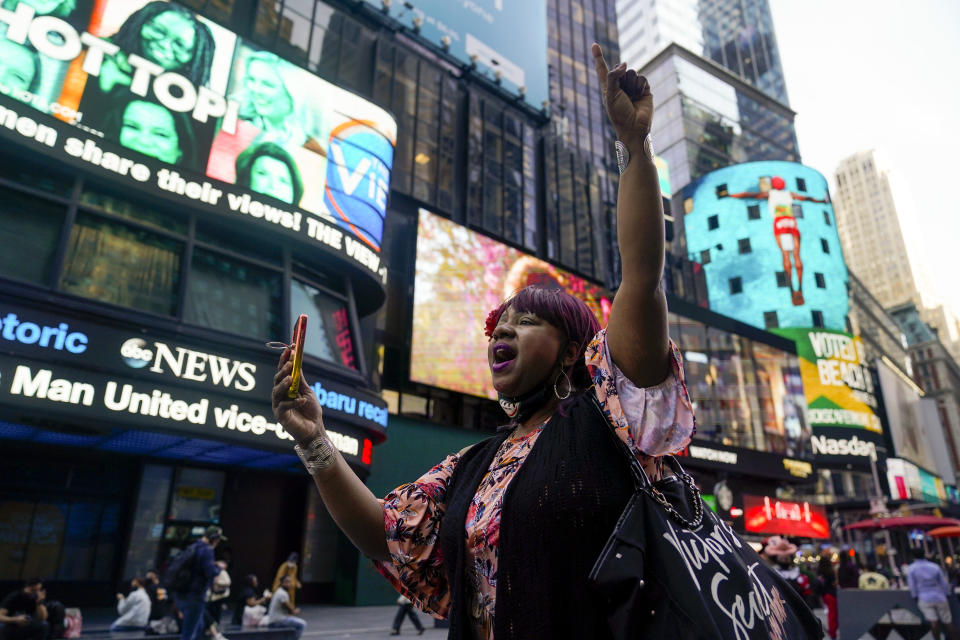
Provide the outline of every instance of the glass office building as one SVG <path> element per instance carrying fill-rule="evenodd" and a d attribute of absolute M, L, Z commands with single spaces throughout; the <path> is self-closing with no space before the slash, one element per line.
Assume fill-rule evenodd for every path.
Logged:
<path fill-rule="evenodd" d="M 658 154 L 666 159 L 670 169 L 672 187 L 676 191 L 703 175 L 718 168 L 749 161 L 770 160 L 799 161 L 800 156 L 793 122 L 795 113 L 784 104 L 770 97 L 725 69 L 674 44 L 664 50 L 640 71 L 649 78 L 654 96 L 657 116 L 652 134 Z"/>
<path fill-rule="evenodd" d="M 789 102 L 768 0 L 702 0 L 699 4 L 699 14 L 704 36 L 704 56 L 730 70 L 736 75 L 772 98 L 785 105 Z"/>
<path fill-rule="evenodd" d="M 621 49 L 625 60 L 638 66 L 644 66 L 671 43 L 676 43 L 693 53 L 721 65 L 742 80 L 784 105 L 789 103 L 768 0 L 652 0 L 648 2 L 635 2 L 631 0 L 618 0 L 617 7 Z"/>

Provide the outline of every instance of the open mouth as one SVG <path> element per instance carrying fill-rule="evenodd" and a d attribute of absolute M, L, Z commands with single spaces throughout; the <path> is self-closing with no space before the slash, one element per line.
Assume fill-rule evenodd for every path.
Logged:
<path fill-rule="evenodd" d="M 516 352 L 510 347 L 501 343 L 494 346 L 493 351 L 493 363 L 492 367 L 495 372 L 501 371 L 514 361 L 516 357 Z"/>

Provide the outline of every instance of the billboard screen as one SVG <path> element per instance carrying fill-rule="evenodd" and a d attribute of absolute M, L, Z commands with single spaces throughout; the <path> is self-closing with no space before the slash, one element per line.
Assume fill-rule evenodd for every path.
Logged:
<path fill-rule="evenodd" d="M 773 332 L 795 341 L 805 397 L 808 405 L 807 416 L 813 429 L 812 450 L 818 458 L 841 462 L 858 461 L 866 464 L 877 459 L 877 447 L 883 444 L 881 420 L 878 416 L 873 377 L 867 365 L 863 342 L 860 338 L 843 332 L 809 328 L 805 329 L 778 329 Z"/>
<path fill-rule="evenodd" d="M 670 312 L 669 317 L 670 335 L 683 354 L 686 384 L 697 415 L 697 436 L 726 445 L 799 457 L 805 456 L 810 448 L 811 432 L 805 409 L 806 404 L 798 361 L 794 355 L 724 330 Z"/>
<path fill-rule="evenodd" d="M 943 436 L 943 431 L 934 403 L 925 402 L 921 391 L 917 385 L 898 369 L 881 359 L 877 363 L 884 410 L 895 450 L 898 456 L 928 470 L 938 470 L 945 475 L 950 475 L 951 468 L 944 455 L 945 468 L 938 464 L 938 453 L 945 454 L 948 449 Z M 928 405 L 934 411 L 924 411 Z"/>
<path fill-rule="evenodd" d="M 109 175 L 136 189 L 150 188 L 162 195 L 248 217 L 263 219 L 321 241 L 326 228 L 359 242 L 364 251 L 379 252 L 396 134 L 395 119 L 377 106 L 241 39 L 228 30 L 176 4 L 162 0 L 95 0 L 91 2 L 41 3 L 52 14 L 42 15 L 35 2 L 4 3 L 0 11 L 0 59 L 5 67 L 0 88 L 0 130 L 20 142 Z"/>
<path fill-rule="evenodd" d="M 412 26 L 414 19 L 420 20 L 419 36 L 436 46 L 443 46 L 445 37 L 449 43 L 449 52 L 464 64 L 476 63 L 478 69 L 489 76 L 499 71 L 501 84 L 509 91 L 516 92 L 524 88 L 526 102 L 538 109 L 549 99 L 547 51 L 547 3 L 542 0 L 527 1 L 481 0 L 418 0 L 413 3 L 398 1 L 389 4 L 389 15 L 408 27 Z M 384 5 L 383 0 L 365 0 L 380 11 Z"/>
<path fill-rule="evenodd" d="M 713 171 L 683 189 L 684 227 L 689 258 L 704 265 L 711 309 L 759 328 L 823 326 L 830 329 L 843 330 L 848 309 L 847 270 L 843 257 L 826 179 L 813 169 L 791 162 L 769 161 L 740 164 Z"/>
<path fill-rule="evenodd" d="M 612 296 L 602 288 L 543 261 L 422 209 L 419 214 L 410 377 L 413 381 L 494 400 L 496 396 L 491 384 L 486 352 L 487 342 L 483 332 L 487 315 L 506 298 L 524 286 L 533 284 L 561 288 L 585 301 L 605 327 L 611 306 Z"/>
<path fill-rule="evenodd" d="M 744 529 L 749 532 L 764 534 L 775 534 L 822 539 L 828 539 L 830 535 L 830 528 L 825 507 L 807 502 L 789 502 L 766 496 L 758 496 L 743 494 Z"/>

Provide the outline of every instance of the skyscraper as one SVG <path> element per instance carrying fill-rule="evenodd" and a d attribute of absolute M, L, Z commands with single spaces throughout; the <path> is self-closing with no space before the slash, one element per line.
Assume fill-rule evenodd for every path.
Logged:
<path fill-rule="evenodd" d="M 878 159 L 874 150 L 857 152 L 841 161 L 835 172 L 835 207 L 837 224 L 847 264 L 885 308 L 913 301 L 919 305 L 919 294 L 908 257 L 906 245 L 900 226 L 887 171 L 878 166 Z"/>
<path fill-rule="evenodd" d="M 667 160 L 675 192 L 709 171 L 736 163 L 766 160 L 800 161 L 794 125 L 794 113 L 789 107 L 767 0 L 734 1 L 659 0 L 643 3 L 618 0 L 618 22 L 623 59 L 649 77 L 657 111 L 652 134 L 656 150 Z"/>
<path fill-rule="evenodd" d="M 697 54 L 704 52 L 704 39 L 699 17 L 697 0 L 677 0 L 669 2 L 662 0 L 655 0 L 651 3 L 632 0 L 617 0 L 617 17 L 622 57 L 630 66 L 641 67 L 672 42 L 676 43 Z"/>
<path fill-rule="evenodd" d="M 847 264 L 886 309 L 912 303 L 916 306 L 923 321 L 937 331 L 938 337 L 954 358 L 960 358 L 960 324 L 951 309 L 940 302 L 911 260 L 891 186 L 890 173 L 882 158 L 874 149 L 855 153 L 841 161 L 835 172 L 835 207 L 837 224 Z"/>
<path fill-rule="evenodd" d="M 670 44 L 675 43 L 726 68 L 738 77 L 784 105 L 789 104 L 768 0 L 651 0 L 647 2 L 632 0 L 617 0 L 618 21 L 623 59 L 636 66 L 643 66 Z"/>
<path fill-rule="evenodd" d="M 615 0 L 549 0 L 547 7 L 551 126 L 544 132 L 545 224 L 545 256 L 612 285 L 618 280 L 619 267 L 617 258 L 615 208 L 617 183 L 612 141 L 613 134 L 604 112 L 589 47 L 593 41 L 601 45 L 608 61 L 619 61 Z"/>

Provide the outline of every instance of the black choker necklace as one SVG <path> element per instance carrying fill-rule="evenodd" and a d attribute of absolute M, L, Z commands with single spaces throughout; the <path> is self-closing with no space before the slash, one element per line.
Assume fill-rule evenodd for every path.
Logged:
<path fill-rule="evenodd" d="M 553 392 L 552 387 L 545 383 L 543 385 L 524 395 L 511 397 L 499 393 L 499 404 L 508 417 L 516 424 L 521 424 L 544 406 Z"/>

